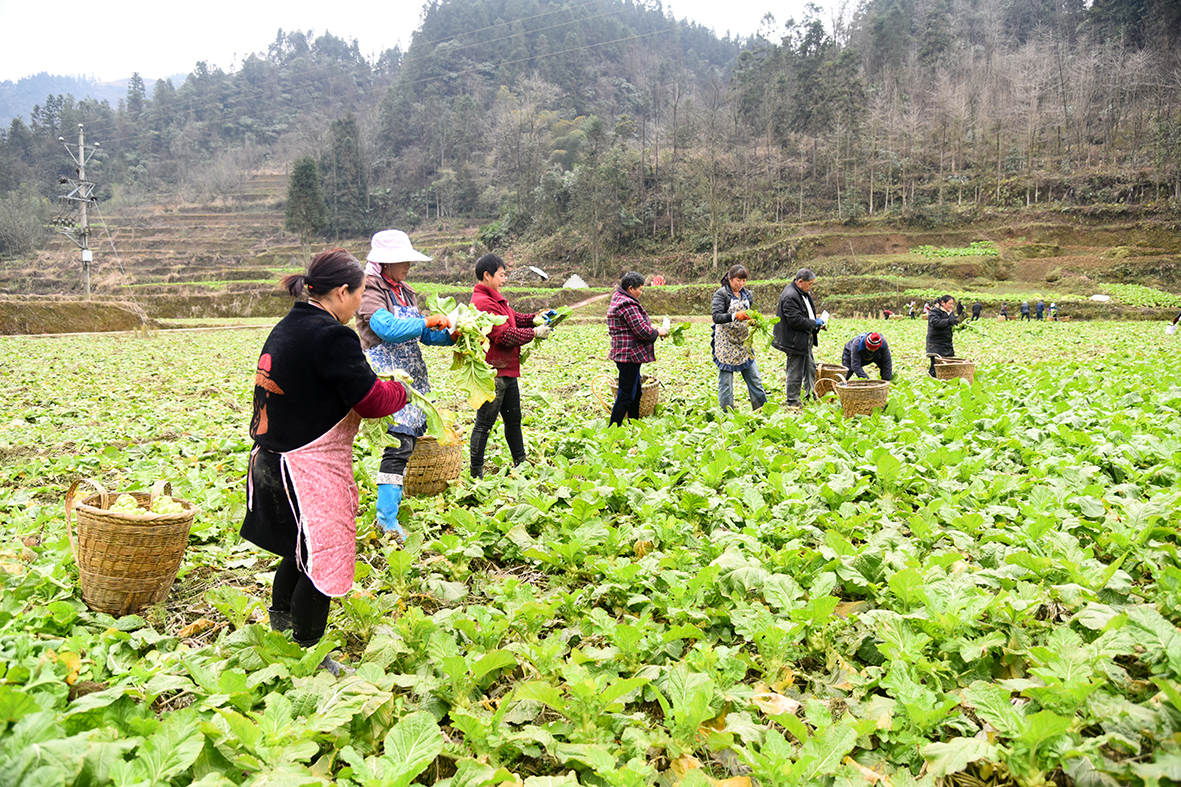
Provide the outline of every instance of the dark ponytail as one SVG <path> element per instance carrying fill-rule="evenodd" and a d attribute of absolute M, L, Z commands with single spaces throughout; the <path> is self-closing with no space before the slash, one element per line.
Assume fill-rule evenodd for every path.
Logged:
<path fill-rule="evenodd" d="M 314 257 L 309 265 L 306 273 L 286 275 L 279 284 L 294 298 L 301 298 L 306 290 L 309 297 L 317 296 L 344 285 L 352 292 L 363 285 L 365 276 L 364 269 L 360 262 L 344 249 L 336 248 L 321 252 Z"/>

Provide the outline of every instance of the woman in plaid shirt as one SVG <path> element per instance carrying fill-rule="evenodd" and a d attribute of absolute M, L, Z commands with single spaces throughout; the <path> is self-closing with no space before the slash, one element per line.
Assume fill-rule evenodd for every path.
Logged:
<path fill-rule="evenodd" d="M 656 340 L 667 335 L 667 329 L 654 327 L 639 301 L 644 285 L 644 276 L 635 272 L 628 272 L 623 276 L 607 310 L 607 323 L 611 344 L 608 358 L 615 362 L 619 371 L 618 390 L 610 418 L 610 424 L 621 426 L 625 416 L 633 419 L 638 418 L 641 392 L 640 365 L 655 361 L 654 345 Z"/>

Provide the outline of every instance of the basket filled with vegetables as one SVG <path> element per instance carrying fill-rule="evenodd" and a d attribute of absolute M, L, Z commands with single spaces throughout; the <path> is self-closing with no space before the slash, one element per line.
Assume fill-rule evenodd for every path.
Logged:
<path fill-rule="evenodd" d="M 88 479 L 71 484 L 65 500 L 68 535 L 78 567 L 83 601 L 90 609 L 118 616 L 136 613 L 145 606 L 162 602 L 166 598 L 179 570 L 196 510 L 188 501 L 171 497 L 171 486 L 160 480 L 150 490 L 111 494 L 97 481 Z M 97 491 L 82 499 L 76 500 L 79 488 L 85 482 Z M 78 518 L 76 534 L 73 524 L 74 515 Z"/>

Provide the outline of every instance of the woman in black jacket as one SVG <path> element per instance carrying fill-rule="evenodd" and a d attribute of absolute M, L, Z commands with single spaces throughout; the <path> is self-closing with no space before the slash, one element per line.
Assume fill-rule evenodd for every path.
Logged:
<path fill-rule="evenodd" d="M 786 354 L 786 406 L 800 407 L 801 385 L 807 398 L 814 399 L 816 368 L 812 348 L 817 345 L 817 332 L 824 327 L 824 322 L 817 316 L 814 303 L 810 293 L 815 283 L 816 275 L 809 269 L 803 268 L 798 271 L 794 280 L 782 291 L 777 310 L 779 321 L 775 326 L 772 346 Z"/>
<path fill-rule="evenodd" d="M 758 370 L 753 349 L 746 346 L 750 331 L 746 309 L 752 308 L 752 295 L 745 286 L 748 279 L 748 270 L 740 264 L 731 267 L 721 281 L 721 286 L 713 296 L 711 304 L 712 319 L 714 325 L 711 346 L 713 359 L 719 370 L 719 405 L 723 410 L 734 409 L 733 375 L 739 371 L 745 380 L 752 409 L 760 409 L 767 399 Z"/>
<path fill-rule="evenodd" d="M 935 377 L 935 357 L 955 357 L 952 334 L 958 319 L 955 313 L 955 299 L 949 295 L 942 295 L 931 310 L 928 319 L 928 327 L 926 343 L 926 352 L 931 359 L 929 372 L 930 376 Z"/>

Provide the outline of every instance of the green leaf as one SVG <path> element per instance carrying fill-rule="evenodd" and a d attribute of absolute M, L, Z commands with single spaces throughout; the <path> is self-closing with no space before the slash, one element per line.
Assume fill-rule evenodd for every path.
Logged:
<path fill-rule="evenodd" d="M 406 787 L 436 759 L 443 750 L 444 737 L 433 716 L 424 710 L 404 716 L 385 737 L 383 757 L 393 766 L 394 777 L 391 783 L 397 787 Z"/>
<path fill-rule="evenodd" d="M 922 753 L 928 764 L 928 773 L 935 778 L 941 778 L 964 770 L 970 764 L 980 760 L 997 761 L 998 749 L 984 739 L 959 737 L 948 741 L 928 744 L 922 748 Z"/>
<path fill-rule="evenodd" d="M 993 684 L 980 681 L 976 681 L 963 691 L 963 701 L 975 709 L 978 715 L 985 719 L 1005 737 L 1016 737 L 1021 733 L 1025 725 L 1024 717 L 1012 706 L 1010 692 Z"/>
<path fill-rule="evenodd" d="M 34 699 L 18 687 L 7 685 L 0 685 L 0 723 L 7 722 L 16 722 L 26 716 L 40 711 L 41 707 Z"/>

